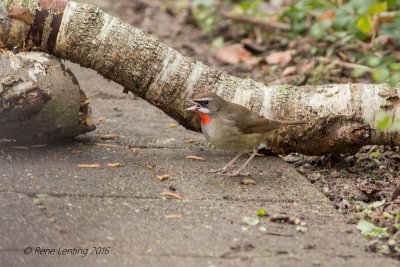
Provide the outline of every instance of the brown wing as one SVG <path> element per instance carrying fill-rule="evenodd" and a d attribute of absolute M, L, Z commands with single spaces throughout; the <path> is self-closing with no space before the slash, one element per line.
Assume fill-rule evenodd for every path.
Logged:
<path fill-rule="evenodd" d="M 257 133 L 262 133 L 273 130 L 279 128 L 283 124 L 279 121 L 277 121 L 266 119 L 253 112 L 242 106 L 234 104 L 229 105 L 229 109 L 225 111 L 228 119 L 234 122 L 235 126 L 237 126 L 240 132 L 244 134 Z"/>

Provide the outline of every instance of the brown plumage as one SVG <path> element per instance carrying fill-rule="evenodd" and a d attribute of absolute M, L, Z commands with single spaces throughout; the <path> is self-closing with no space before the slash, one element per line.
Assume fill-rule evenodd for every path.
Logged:
<path fill-rule="evenodd" d="M 227 101 L 213 93 L 203 93 L 195 96 L 192 101 L 195 105 L 185 110 L 196 112 L 200 117 L 202 121 L 202 130 L 207 140 L 218 148 L 236 150 L 240 152 L 238 156 L 225 167 L 215 171 L 221 174 L 225 174 L 227 170 L 242 153 L 247 150 L 253 149 L 253 154 L 247 162 L 237 171 L 232 173 L 228 173 L 228 175 L 239 175 L 241 171 L 255 155 L 257 151 L 257 147 L 262 143 L 268 133 L 281 127 L 289 125 L 297 125 L 305 123 L 298 121 L 280 121 L 267 119 L 262 117 L 248 109 L 240 105 L 233 103 Z"/>

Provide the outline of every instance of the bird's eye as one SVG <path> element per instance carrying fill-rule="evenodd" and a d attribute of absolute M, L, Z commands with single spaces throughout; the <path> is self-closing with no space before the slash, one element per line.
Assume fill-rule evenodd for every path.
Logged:
<path fill-rule="evenodd" d="M 203 100 L 205 101 L 202 101 L 204 105 L 210 104 L 209 103 L 209 101 L 207 100 Z"/>

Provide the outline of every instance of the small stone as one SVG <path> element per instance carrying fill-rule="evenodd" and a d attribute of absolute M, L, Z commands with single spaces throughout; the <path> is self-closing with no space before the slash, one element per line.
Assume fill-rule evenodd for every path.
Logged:
<path fill-rule="evenodd" d="M 332 178 L 336 178 L 339 177 L 339 174 L 337 170 L 333 170 L 330 174 L 330 175 Z"/>

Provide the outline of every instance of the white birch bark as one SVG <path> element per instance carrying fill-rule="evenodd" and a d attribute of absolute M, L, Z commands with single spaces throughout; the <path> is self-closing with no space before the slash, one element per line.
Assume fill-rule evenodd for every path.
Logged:
<path fill-rule="evenodd" d="M 243 105 L 265 117 L 273 119 L 296 120 L 307 120 L 307 126 L 288 127 L 271 135 L 268 144 L 275 152 L 284 153 L 295 151 L 307 154 L 321 154 L 333 152 L 345 152 L 354 150 L 365 144 L 387 144 L 400 145 L 400 136 L 398 132 L 379 132 L 374 127 L 382 112 L 388 113 L 394 123 L 400 118 L 400 89 L 381 85 L 348 84 L 298 87 L 288 85 L 268 86 L 250 79 L 241 79 L 227 74 L 186 57 L 163 44 L 156 38 L 105 13 L 96 7 L 71 1 L 65 4 L 65 9 L 60 10 L 59 6 L 63 6 L 64 0 L 53 1 L 47 0 L 31 0 L 25 7 L 35 19 L 44 8 L 49 14 L 63 12 L 62 19 L 55 41 L 45 39 L 35 40 L 36 36 L 29 36 L 30 20 L 15 15 L 0 27 L 0 41 L 9 47 L 18 45 L 24 47 L 30 40 L 39 48 L 53 53 L 59 57 L 67 59 L 86 67 L 94 69 L 104 76 L 124 86 L 126 92 L 130 91 L 151 103 L 189 129 L 199 130 L 198 118 L 183 111 L 187 99 L 200 92 L 212 91 L 233 102 Z M 0 16 L 6 14 L 22 0 L 3 0 L 3 9 L 0 8 Z M 57 8 L 52 8 L 42 2 L 58 2 Z M 41 34 L 45 38 L 54 34 Z M 46 22 L 51 26 L 51 19 Z M 22 45 L 22 40 L 29 40 Z M 22 24 L 21 20 L 28 21 Z M 43 29 L 52 28 L 48 26 Z"/>

